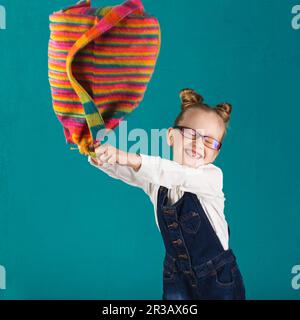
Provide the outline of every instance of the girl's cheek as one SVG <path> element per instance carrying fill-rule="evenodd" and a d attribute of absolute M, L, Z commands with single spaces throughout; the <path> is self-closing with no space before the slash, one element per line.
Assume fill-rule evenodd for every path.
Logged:
<path fill-rule="evenodd" d="M 205 158 L 207 158 L 211 159 L 213 154 L 211 149 L 207 148 L 205 148 L 204 153 Z"/>
<path fill-rule="evenodd" d="M 184 146 L 181 140 L 177 139 L 175 139 L 174 142 L 173 147 L 175 152 L 178 153 L 178 154 L 183 152 Z"/>
<path fill-rule="evenodd" d="M 205 160 L 209 161 L 210 162 L 215 160 L 216 156 L 215 152 L 213 150 L 209 149 L 205 155 Z"/>

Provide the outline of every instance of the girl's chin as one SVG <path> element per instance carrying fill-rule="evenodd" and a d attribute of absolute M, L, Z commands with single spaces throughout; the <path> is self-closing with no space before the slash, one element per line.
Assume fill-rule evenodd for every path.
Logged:
<path fill-rule="evenodd" d="M 183 164 L 194 168 L 200 167 L 199 166 L 204 164 L 204 159 L 202 158 L 200 159 L 184 159 Z"/>
<path fill-rule="evenodd" d="M 192 158 L 187 155 L 180 159 L 180 156 L 177 160 L 177 158 L 173 156 L 173 159 L 180 164 L 183 165 L 191 167 L 196 168 L 204 164 L 205 164 L 205 160 L 202 158 L 198 159 L 196 158 Z"/>

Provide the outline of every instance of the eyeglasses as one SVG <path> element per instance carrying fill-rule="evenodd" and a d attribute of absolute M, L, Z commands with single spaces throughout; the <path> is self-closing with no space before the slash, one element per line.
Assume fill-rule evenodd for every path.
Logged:
<path fill-rule="evenodd" d="M 181 126 L 176 126 L 172 127 L 175 129 L 179 129 L 182 135 L 187 138 L 190 139 L 194 140 L 201 137 L 204 144 L 206 146 L 211 149 L 216 150 L 220 150 L 222 143 L 215 139 L 211 137 L 202 135 L 194 129 L 192 128 Z"/>

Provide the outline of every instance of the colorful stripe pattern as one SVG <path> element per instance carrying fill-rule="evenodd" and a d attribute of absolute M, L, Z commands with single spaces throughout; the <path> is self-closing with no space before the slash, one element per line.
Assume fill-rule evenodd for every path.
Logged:
<path fill-rule="evenodd" d="M 93 146 L 100 133 L 106 132 L 117 127 L 140 103 L 153 74 L 160 49 L 161 35 L 159 23 L 156 18 L 146 13 L 140 0 L 128 0 L 118 6 L 111 7 L 92 8 L 89 0 L 83 0 L 72 6 L 54 13 L 49 17 L 51 34 L 48 49 L 48 73 L 52 96 L 53 109 L 63 127 L 66 143 L 77 144 L 81 154 L 95 156 Z"/>

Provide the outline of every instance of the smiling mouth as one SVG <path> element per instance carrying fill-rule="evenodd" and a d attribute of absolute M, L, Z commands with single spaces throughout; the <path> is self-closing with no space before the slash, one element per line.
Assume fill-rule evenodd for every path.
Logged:
<path fill-rule="evenodd" d="M 191 158 L 196 159 L 201 159 L 204 157 L 198 152 L 193 152 L 193 151 L 189 149 L 186 149 L 184 150 L 187 155 Z"/>

